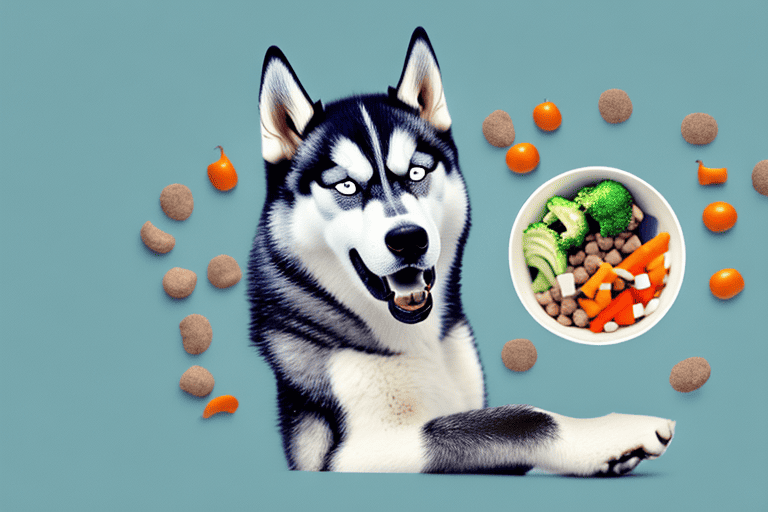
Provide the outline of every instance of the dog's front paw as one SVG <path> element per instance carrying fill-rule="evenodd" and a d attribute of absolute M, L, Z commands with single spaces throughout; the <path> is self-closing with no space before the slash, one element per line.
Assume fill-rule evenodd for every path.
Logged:
<path fill-rule="evenodd" d="M 674 435 L 675 421 L 653 417 L 618 414 L 614 413 L 605 417 L 605 428 L 609 429 L 605 436 L 606 440 L 610 440 L 612 453 L 601 465 L 594 475 L 599 476 L 616 476 L 628 473 L 644 460 L 652 460 L 662 455 L 666 450 Z"/>
<path fill-rule="evenodd" d="M 655 417 L 612 413 L 604 417 L 589 419 L 578 419 L 556 416 L 558 423 L 558 438 L 547 458 L 543 468 L 561 474 L 581 476 L 616 476 L 630 473 L 640 462 L 657 458 L 665 452 L 674 435 L 675 421 Z"/>

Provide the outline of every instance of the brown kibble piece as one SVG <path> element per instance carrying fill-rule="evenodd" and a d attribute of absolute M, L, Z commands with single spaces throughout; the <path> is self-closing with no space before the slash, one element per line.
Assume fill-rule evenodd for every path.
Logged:
<path fill-rule="evenodd" d="M 171 184 L 164 188 L 160 196 L 160 201 L 161 207 L 167 216 L 175 220 L 182 221 L 187 219 L 192 213 L 194 206 L 193 196 L 189 188 L 181 184 Z"/>
<path fill-rule="evenodd" d="M 589 274 L 586 269 L 582 266 L 575 268 L 574 273 L 574 281 L 576 285 L 580 285 L 585 283 L 589 278 Z"/>
<path fill-rule="evenodd" d="M 644 214 L 640 208 L 636 204 L 632 204 L 632 213 L 630 221 L 627 228 L 628 231 L 633 231 L 637 228 L 644 218 Z"/>
<path fill-rule="evenodd" d="M 503 364 L 509 369 L 518 372 L 523 372 L 528 370 L 533 367 L 537 359 L 537 352 L 533 343 L 527 339 L 514 339 L 506 343 L 503 348 L 501 355 Z"/>
<path fill-rule="evenodd" d="M 482 128 L 483 133 L 487 141 L 492 145 L 496 147 L 508 147 L 512 145 L 515 139 L 515 132 L 513 123 L 508 113 L 502 110 L 495 110 L 483 121 Z"/>
<path fill-rule="evenodd" d="M 591 255 L 595 255 L 599 253 L 599 247 L 597 242 L 596 240 L 590 242 L 585 245 L 584 250 L 584 251 L 587 256 Z"/>
<path fill-rule="evenodd" d="M 193 291 L 196 285 L 197 280 L 197 276 L 193 271 L 177 267 L 174 267 L 166 273 L 162 281 L 163 287 L 168 295 L 174 298 L 179 299 L 189 296 Z"/>
<path fill-rule="evenodd" d="M 569 263 L 571 263 L 571 265 L 577 266 L 582 264 L 586 256 L 586 254 L 583 250 L 579 250 L 577 253 L 569 256 Z"/>
<path fill-rule="evenodd" d="M 584 267 L 590 276 L 595 273 L 600 266 L 604 261 L 597 255 L 592 255 L 586 256 L 584 263 Z"/>
<path fill-rule="evenodd" d="M 625 242 L 621 249 L 621 252 L 628 254 L 632 253 L 642 245 L 642 243 L 637 235 L 633 235 Z"/>
<path fill-rule="evenodd" d="M 616 278 L 612 284 L 612 290 L 615 291 L 621 291 L 625 289 L 626 285 L 626 281 L 620 278 Z"/>
<path fill-rule="evenodd" d="M 568 326 L 572 325 L 572 320 L 568 316 L 561 314 L 557 317 L 557 322 L 561 324 L 561 325 Z"/>
<path fill-rule="evenodd" d="M 540 305 L 545 306 L 553 301 L 552 294 L 551 296 L 550 290 L 546 290 L 546 291 L 534 294 L 537 300 L 537 301 Z"/>
<path fill-rule="evenodd" d="M 699 388 L 709 379 L 711 372 L 711 368 L 706 359 L 699 357 L 691 357 L 676 364 L 671 371 L 669 381 L 673 388 L 678 391 L 685 393 L 690 392 Z"/>
<path fill-rule="evenodd" d="M 208 349 L 212 340 L 212 329 L 209 320 L 204 316 L 197 314 L 191 314 L 186 317 L 180 322 L 179 326 L 184 348 L 187 353 L 194 355 L 202 353 Z"/>
<path fill-rule="evenodd" d="M 681 126 L 681 132 L 683 137 L 688 143 L 696 145 L 703 145 L 711 143 L 716 137 L 718 132 L 718 126 L 716 120 L 710 115 L 703 113 L 693 113 L 686 116 L 683 120 Z"/>
<path fill-rule="evenodd" d="M 149 220 L 141 227 L 140 234 L 142 240 L 147 247 L 155 252 L 163 254 L 167 253 L 173 249 L 175 245 L 175 238 L 171 235 L 154 226 Z"/>
<path fill-rule="evenodd" d="M 570 316 L 578 307 L 576 300 L 572 298 L 564 298 L 561 303 L 560 309 L 560 313 L 563 315 Z"/>
<path fill-rule="evenodd" d="M 242 277 L 242 272 L 236 260 L 230 256 L 222 254 L 213 258 L 209 263 L 207 273 L 209 281 L 218 288 L 227 288 L 232 286 L 239 282 Z"/>
<path fill-rule="evenodd" d="M 752 172 L 752 183 L 755 190 L 759 193 L 765 196 L 768 196 L 768 160 L 762 160 L 755 165 Z"/>
<path fill-rule="evenodd" d="M 553 317 L 559 316 L 558 315 L 560 311 L 560 307 L 558 303 L 554 301 L 546 305 L 545 309 L 547 313 L 548 314 Z"/>
<path fill-rule="evenodd" d="M 180 388 L 184 391 L 195 396 L 203 397 L 211 393 L 214 387 L 215 381 L 211 373 L 203 367 L 195 365 L 189 368 L 181 377 L 179 384 Z"/>
<path fill-rule="evenodd" d="M 582 309 L 578 309 L 572 314 L 572 319 L 575 325 L 579 327 L 586 327 L 589 322 L 589 318 L 586 312 Z"/>
<path fill-rule="evenodd" d="M 618 265 L 624 259 L 621 255 L 618 250 L 614 249 L 609 252 L 605 255 L 604 261 L 610 264 L 614 267 Z"/>
<path fill-rule="evenodd" d="M 620 89 L 609 89 L 602 93 L 599 99 L 598 105 L 600 113 L 604 120 L 613 124 L 624 122 L 631 116 L 633 110 L 631 101 L 627 93 Z"/>
<path fill-rule="evenodd" d="M 559 303 L 562 299 L 562 295 L 559 283 L 556 282 L 549 290 L 553 300 Z"/>
<path fill-rule="evenodd" d="M 614 241 L 612 237 L 603 237 L 599 234 L 596 234 L 596 242 L 600 250 L 606 251 L 610 250 L 613 246 Z"/>

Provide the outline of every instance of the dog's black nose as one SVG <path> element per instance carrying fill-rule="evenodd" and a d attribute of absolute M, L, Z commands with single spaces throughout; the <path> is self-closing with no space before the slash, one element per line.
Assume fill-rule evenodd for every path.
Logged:
<path fill-rule="evenodd" d="M 410 224 L 397 227 L 388 232 L 385 237 L 385 242 L 389 250 L 395 255 L 408 262 L 414 262 L 426 252 L 428 247 L 428 236 L 426 230 L 416 225 Z"/>

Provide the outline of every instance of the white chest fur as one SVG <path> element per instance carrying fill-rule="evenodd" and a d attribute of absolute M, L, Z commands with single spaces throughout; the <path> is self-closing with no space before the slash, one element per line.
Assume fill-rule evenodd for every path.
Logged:
<path fill-rule="evenodd" d="M 422 425 L 434 418 L 483 407 L 484 393 L 482 372 L 468 327 L 460 324 L 444 340 L 431 343 L 415 342 L 412 349 L 395 356 L 382 356 L 350 350 L 340 351 L 329 360 L 329 372 L 334 393 L 344 412 L 346 438 L 336 458 L 335 469 L 342 471 L 378 471 L 383 469 L 366 465 L 370 460 L 385 465 L 396 463 L 397 467 L 409 466 L 413 471 L 418 471 L 423 458 L 420 434 Z M 382 452 L 380 457 L 370 456 L 378 451 Z"/>

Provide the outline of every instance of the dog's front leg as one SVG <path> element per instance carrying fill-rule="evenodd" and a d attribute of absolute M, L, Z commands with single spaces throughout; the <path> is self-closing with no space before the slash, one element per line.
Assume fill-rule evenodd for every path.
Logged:
<path fill-rule="evenodd" d="M 393 425 L 386 428 L 350 429 L 346 438 L 332 458 L 331 469 L 336 471 L 395 472 L 431 472 L 446 473 L 469 472 L 503 472 L 521 474 L 532 468 L 536 453 L 556 440 L 558 423 L 548 413 L 525 406 L 506 406 L 492 409 L 481 409 L 440 417 L 422 424 Z"/>
<path fill-rule="evenodd" d="M 497 472 L 523 474 L 533 468 L 559 474 L 584 476 L 624 474 L 632 470 L 643 460 L 656 458 L 665 451 L 673 435 L 675 422 L 648 416 L 613 414 L 598 418 L 575 419 L 529 407 L 516 405 L 470 411 L 437 418 L 419 427 L 402 426 L 383 432 L 370 431 L 351 435 L 333 457 L 332 469 L 339 471 L 470 473 Z"/>
<path fill-rule="evenodd" d="M 430 421 L 425 428 L 429 463 L 423 470 L 437 472 L 502 470 L 523 472 L 535 468 L 558 474 L 583 476 L 606 475 L 621 475 L 634 469 L 642 460 L 653 459 L 664 453 L 674 433 L 675 422 L 654 417 L 613 413 L 599 418 L 581 419 L 571 418 L 525 406 L 507 406 L 452 415 Z"/>

